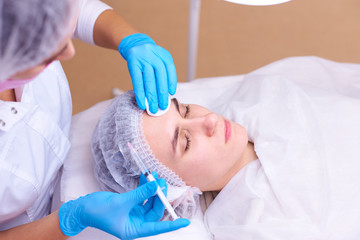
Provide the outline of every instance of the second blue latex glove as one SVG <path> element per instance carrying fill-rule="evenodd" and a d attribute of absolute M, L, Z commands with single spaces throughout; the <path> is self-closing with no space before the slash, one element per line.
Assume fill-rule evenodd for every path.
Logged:
<path fill-rule="evenodd" d="M 174 95 L 176 91 L 177 79 L 175 66 L 171 54 L 163 48 L 155 44 L 155 42 L 147 35 L 141 33 L 137 33 L 126 37 L 122 40 L 118 47 L 119 52 L 127 62 L 130 75 L 132 79 L 136 100 L 139 107 L 145 111 L 145 96 L 147 99 L 149 104 L 149 108 L 152 113 L 156 113 L 160 107 L 163 111 L 170 104 L 168 101 L 168 94 Z"/>
<path fill-rule="evenodd" d="M 126 193 L 120 194 L 108 192 L 97 192 L 87 195 L 76 200 L 64 203 L 59 210 L 59 217 L 60 227 L 64 234 L 70 236 L 76 235 L 88 226 L 97 228 L 124 240 L 154 235 L 176 230 L 186 226 L 190 223 L 188 219 L 178 219 L 174 221 L 166 221 L 158 222 L 163 215 L 164 207 L 160 200 L 157 196 L 152 196 L 156 193 L 157 185 L 155 182 L 149 182 L 132 191 Z M 166 188 L 166 184 L 165 180 L 161 179 L 157 181 L 160 186 Z M 143 206 L 143 202 L 148 199 L 147 203 Z"/>

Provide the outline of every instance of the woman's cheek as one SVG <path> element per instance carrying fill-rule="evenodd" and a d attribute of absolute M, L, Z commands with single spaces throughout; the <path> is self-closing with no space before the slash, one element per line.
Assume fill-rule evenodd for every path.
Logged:
<path fill-rule="evenodd" d="M 182 159 L 180 164 L 173 169 L 173 171 L 179 175 L 186 183 L 192 184 L 195 182 L 194 181 L 199 173 L 199 167 L 200 167 L 199 163 L 198 158 L 193 157 L 193 158 Z"/>

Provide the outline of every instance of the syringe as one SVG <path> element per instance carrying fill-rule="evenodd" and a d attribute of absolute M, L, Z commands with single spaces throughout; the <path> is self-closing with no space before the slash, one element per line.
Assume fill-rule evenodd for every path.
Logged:
<path fill-rule="evenodd" d="M 140 170 L 145 176 L 148 181 L 148 182 L 155 181 L 156 183 L 156 180 L 149 170 L 148 170 L 138 154 L 131 144 L 131 143 L 128 142 L 128 146 L 133 157 L 136 163 Z M 161 189 L 159 185 L 158 185 L 156 193 L 161 201 L 164 205 L 167 210 L 174 220 L 179 218 L 176 214 L 174 210 L 164 194 Z"/>

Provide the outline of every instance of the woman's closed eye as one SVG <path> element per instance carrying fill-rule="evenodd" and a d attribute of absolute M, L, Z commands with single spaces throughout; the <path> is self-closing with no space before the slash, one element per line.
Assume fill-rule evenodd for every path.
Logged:
<path fill-rule="evenodd" d="M 189 150 L 191 141 L 190 135 L 188 131 L 186 131 L 184 136 L 185 136 L 186 141 L 185 150 L 184 150 L 185 152 Z M 186 105 L 185 107 L 185 111 L 184 118 L 188 118 L 190 113 L 190 105 Z"/>
<path fill-rule="evenodd" d="M 185 148 L 185 152 L 189 150 L 191 141 L 189 134 L 187 132 L 185 133 L 186 143 Z"/>

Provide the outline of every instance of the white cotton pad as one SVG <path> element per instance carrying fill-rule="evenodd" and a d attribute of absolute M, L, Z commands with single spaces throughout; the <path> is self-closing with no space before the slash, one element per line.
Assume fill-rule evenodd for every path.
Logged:
<path fill-rule="evenodd" d="M 151 116 L 158 117 L 156 116 L 161 116 L 166 113 L 169 109 L 171 104 L 171 99 L 169 94 L 168 103 L 168 105 L 166 109 L 165 110 L 161 110 L 159 107 L 158 111 L 155 114 L 150 112 L 148 101 L 146 97 L 145 99 L 145 103 L 147 114 Z"/>

